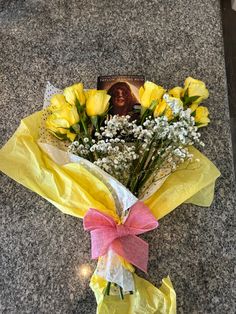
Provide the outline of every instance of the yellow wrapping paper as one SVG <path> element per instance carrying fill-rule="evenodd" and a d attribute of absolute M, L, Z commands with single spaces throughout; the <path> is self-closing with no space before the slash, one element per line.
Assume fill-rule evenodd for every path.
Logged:
<path fill-rule="evenodd" d="M 118 314 L 116 313 L 125 314 L 176 314 L 176 295 L 173 287 L 169 277 L 163 279 L 161 287 L 158 289 L 149 282 L 142 278 L 134 274 L 134 278 L 136 290 L 133 295 L 126 294 L 123 301 L 120 300 L 119 296 L 115 295 L 111 295 L 108 297 L 104 297 L 103 292 L 106 286 L 107 282 L 102 278 L 98 276 L 93 275 L 91 279 L 90 285 L 95 294 L 98 306 L 97 309 L 97 313 L 106 314 Z"/>
<path fill-rule="evenodd" d="M 145 203 L 151 210 L 156 218 L 159 219 L 166 215 L 182 203 L 192 203 L 199 206 L 210 206 L 213 200 L 215 181 L 220 175 L 220 173 L 213 163 L 196 149 L 190 146 L 189 150 L 197 161 L 192 163 L 186 162 L 181 165 L 177 170 L 168 177 L 164 183 Z"/>
<path fill-rule="evenodd" d="M 82 166 L 75 163 L 59 165 L 52 161 L 39 147 L 37 143 L 42 112 L 38 112 L 22 120 L 19 127 L 11 138 L 0 151 L 0 170 L 16 181 L 45 198 L 63 212 L 78 217 L 82 218 L 90 207 L 96 208 L 118 220 L 112 195 L 106 185 Z M 191 147 L 192 155 L 200 161 L 183 164 L 177 171 L 170 175 L 158 191 L 149 198 L 145 202 L 157 219 L 162 218 L 183 202 L 190 202 L 202 206 L 209 206 L 213 200 L 215 180 L 220 174 L 216 167 L 196 149 Z M 176 313 L 175 293 L 169 278 L 165 278 L 159 290 L 150 283 L 134 274 L 136 289 L 134 295 L 126 295 L 122 302 L 115 296 L 103 298 L 104 280 L 94 275 L 91 280 L 91 286 L 95 294 L 98 305 L 97 313 L 117 313 L 141 313 L 149 313 L 172 314 Z"/>

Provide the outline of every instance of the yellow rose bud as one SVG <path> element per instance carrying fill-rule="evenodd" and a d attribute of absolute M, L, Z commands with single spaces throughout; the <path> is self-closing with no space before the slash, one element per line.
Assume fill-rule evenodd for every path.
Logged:
<path fill-rule="evenodd" d="M 198 106 L 198 104 L 194 103 L 189 106 L 189 107 L 193 113 L 197 108 Z"/>
<path fill-rule="evenodd" d="M 157 85 L 152 82 L 146 81 L 144 84 L 139 90 L 140 104 L 141 102 L 142 107 L 147 108 L 149 108 L 153 101 L 159 101 L 163 95 L 165 91 L 166 90 L 162 87 Z"/>
<path fill-rule="evenodd" d="M 158 104 L 155 109 L 154 113 L 154 117 L 158 117 L 163 115 L 167 117 L 169 121 L 173 119 L 174 117 L 173 113 L 170 107 L 164 99 L 162 99 Z"/>
<path fill-rule="evenodd" d="M 197 105 L 200 103 L 204 100 L 208 98 L 209 94 L 208 90 L 205 85 L 205 83 L 199 80 L 195 79 L 191 78 L 193 77 L 189 77 L 185 80 L 184 87 L 184 94 L 187 89 L 188 89 L 188 97 L 198 96 L 200 97 L 191 103 Z M 195 108 L 196 109 L 194 106 L 193 109 Z M 193 111 L 192 108 L 191 110 Z"/>
<path fill-rule="evenodd" d="M 79 122 L 79 116 L 76 107 L 67 103 L 62 107 L 62 108 L 55 111 L 50 115 L 48 117 L 46 121 L 46 126 L 49 131 L 60 138 L 60 135 L 65 135 L 70 139 L 72 140 L 73 136 L 75 139 L 76 133 L 74 136 L 69 130 L 70 127 Z"/>
<path fill-rule="evenodd" d="M 158 104 L 155 109 L 154 113 L 154 117 L 158 117 L 164 114 L 165 109 L 167 108 L 167 104 L 165 100 L 163 98 Z"/>
<path fill-rule="evenodd" d="M 99 90 L 91 89 L 93 90 L 88 90 L 86 93 L 86 111 L 88 116 L 100 116 L 104 114 L 105 114 L 108 109 L 109 105 L 109 101 L 111 97 L 111 96 L 108 95 L 106 90 Z"/>
<path fill-rule="evenodd" d="M 208 108 L 203 106 L 200 106 L 196 109 L 195 114 L 195 121 L 199 128 L 200 127 L 207 126 L 210 121 L 210 119 L 208 117 L 209 113 Z"/>
<path fill-rule="evenodd" d="M 174 117 L 173 113 L 169 105 L 168 104 L 164 114 L 168 119 L 168 121 L 172 120 Z"/>
<path fill-rule="evenodd" d="M 84 105 L 86 100 L 84 91 L 82 83 L 78 83 L 66 88 L 65 88 L 63 93 L 67 102 L 73 105 L 77 104 L 76 103 L 76 101 L 79 101 L 79 103 L 82 107 Z"/>
<path fill-rule="evenodd" d="M 171 91 L 170 89 L 168 93 L 171 97 L 172 96 L 176 98 L 180 98 L 184 95 L 183 94 L 184 89 L 181 87 L 176 87 L 172 88 Z"/>

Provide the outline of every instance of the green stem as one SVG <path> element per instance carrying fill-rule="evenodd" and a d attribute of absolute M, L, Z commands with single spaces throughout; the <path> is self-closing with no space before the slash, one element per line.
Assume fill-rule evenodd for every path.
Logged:
<path fill-rule="evenodd" d="M 152 114 L 152 112 L 148 107 L 144 112 L 142 116 L 140 121 L 140 125 L 142 125 L 143 124 L 145 120 L 148 115 Z"/>
<path fill-rule="evenodd" d="M 83 127 L 85 134 L 85 135 L 89 137 L 88 129 L 87 128 L 84 122 L 83 118 L 81 118 L 81 123 Z"/>
<path fill-rule="evenodd" d="M 110 293 L 111 282 L 108 282 L 104 293 L 104 296 L 111 294 Z"/>
<path fill-rule="evenodd" d="M 122 287 L 119 286 L 119 291 L 120 297 L 123 301 L 124 299 L 123 291 Z"/>
<path fill-rule="evenodd" d="M 149 145 L 149 146 L 148 150 L 146 150 L 140 163 L 138 163 L 133 171 L 132 170 L 133 175 L 131 178 L 128 188 L 130 189 L 130 191 L 136 194 L 138 192 L 137 190 L 138 184 L 139 186 L 140 177 L 142 178 L 143 174 L 140 175 L 140 171 L 145 172 L 147 165 L 145 168 L 145 165 L 146 163 L 151 150 L 155 139 L 153 138 Z M 144 166 L 144 170 L 143 168 Z"/>
<path fill-rule="evenodd" d="M 146 174 L 148 170 L 149 172 L 149 169 L 151 173 L 152 171 L 153 160 L 152 158 L 156 155 L 157 151 L 156 149 L 155 149 L 150 157 L 148 162 L 146 163 L 144 171 L 143 171 L 141 176 L 140 177 L 140 184 Z M 160 146 L 158 150 L 161 150 L 163 146 L 163 141 L 161 141 Z M 152 145 L 150 148 L 150 152 L 152 147 Z M 155 157 L 158 158 L 158 157 L 159 156 Z M 152 143 L 153 145 L 153 142 Z"/>
<path fill-rule="evenodd" d="M 140 183 L 139 188 L 141 188 L 146 182 L 149 178 L 151 174 L 152 175 L 161 165 L 163 161 L 164 163 L 164 160 L 168 158 L 169 155 L 165 157 L 165 159 L 162 158 L 160 154 L 159 156 L 156 157 L 151 164 L 149 169 L 145 175 Z"/>
<path fill-rule="evenodd" d="M 157 166 L 160 166 L 163 160 L 164 159 L 160 158 L 158 163 L 152 167 L 150 167 L 150 168 L 139 183 L 139 188 L 141 188 L 146 182 L 150 177 L 157 169 Z M 158 160 L 157 158 L 156 163 Z"/>
<path fill-rule="evenodd" d="M 135 169 L 136 169 L 139 163 L 137 159 L 137 162 L 134 162 L 131 168 L 130 174 L 131 173 L 135 173 Z M 131 193 L 132 192 L 130 188 L 131 182 L 132 182 L 133 176 L 130 176 L 126 185 L 128 189 L 130 189 Z M 139 151 L 140 147 L 140 143 L 137 141 L 135 145 L 135 152 L 137 153 Z"/>
<path fill-rule="evenodd" d="M 142 172 L 145 174 L 141 174 L 134 187 L 132 187 L 134 192 L 137 194 L 139 189 L 143 188 L 142 187 L 146 182 L 149 178 L 157 169 L 161 165 L 164 160 L 162 159 L 161 154 L 159 155 L 157 155 L 155 159 L 154 157 L 154 160 L 150 159 L 149 163 L 146 165 L 146 169 Z M 160 146 L 159 151 L 163 149 L 163 141 Z M 154 153 L 153 156 L 155 153 L 154 151 Z"/>

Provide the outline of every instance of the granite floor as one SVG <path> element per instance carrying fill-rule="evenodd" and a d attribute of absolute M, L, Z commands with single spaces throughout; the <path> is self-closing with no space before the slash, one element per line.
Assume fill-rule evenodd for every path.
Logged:
<path fill-rule="evenodd" d="M 195 314 L 199 313 L 230 314 L 235 313 L 234 235 L 235 192 L 229 117 L 221 20 L 220 0 L 149 0 L 119 0 L 113 1 L 79 0 L 58 0 L 54 1 L 40 0 L 7 0 L 1 2 L 0 13 L 1 50 L 0 59 L 1 77 L 0 136 L 1 146 L 7 141 L 23 117 L 41 109 L 46 80 L 61 88 L 81 79 L 87 87 L 96 87 L 97 75 L 118 74 L 145 74 L 146 78 L 168 87 L 180 84 L 189 75 L 204 80 L 210 90 L 210 99 L 206 102 L 211 113 L 212 124 L 202 132 L 206 146 L 203 151 L 218 167 L 222 174 L 216 185 L 216 195 L 211 208 L 183 205 L 161 220 L 159 229 L 145 236 L 151 241 L 148 279 L 155 285 L 159 285 L 162 278 L 169 274 L 174 284 L 177 295 L 178 313 Z M 88 279 L 81 276 L 81 265 L 85 265 L 88 273 L 94 269 L 95 263 L 90 260 L 90 236 L 83 231 L 82 222 L 75 218 L 64 215 L 46 201 L 0 173 L 1 213 L 1 313 L 83 313 L 95 313 L 96 301 L 88 285 Z"/>

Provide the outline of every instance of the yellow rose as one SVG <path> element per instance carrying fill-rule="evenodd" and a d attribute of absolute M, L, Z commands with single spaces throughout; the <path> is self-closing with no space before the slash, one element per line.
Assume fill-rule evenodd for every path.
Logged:
<path fill-rule="evenodd" d="M 63 120 L 67 121 L 68 125 L 67 127 L 69 127 L 79 122 L 79 116 L 77 110 L 77 108 L 73 105 L 68 104 L 67 106 L 66 106 L 61 110 L 54 113 L 56 115 L 62 119 L 65 119 Z"/>
<path fill-rule="evenodd" d="M 162 115 L 163 115 L 163 114 L 167 107 L 167 104 L 165 100 L 163 98 L 158 104 L 155 109 L 154 113 L 154 117 L 158 117 Z"/>
<path fill-rule="evenodd" d="M 106 90 L 99 90 L 91 89 L 93 90 L 88 90 L 86 93 L 86 109 L 87 115 L 91 117 L 96 116 L 100 116 L 106 113 L 108 109 L 109 105 L 109 101 L 111 97 L 112 96 L 108 95 Z"/>
<path fill-rule="evenodd" d="M 199 80 L 195 79 L 191 78 L 193 77 L 189 77 L 185 80 L 184 87 L 184 94 L 187 89 L 188 89 L 188 97 L 200 96 L 195 100 L 191 103 L 196 106 L 192 106 L 191 110 L 193 111 L 196 110 L 197 105 L 203 101 L 204 100 L 208 98 L 209 94 L 208 90 L 205 85 L 205 83 Z"/>
<path fill-rule="evenodd" d="M 210 119 L 208 117 L 209 113 L 208 108 L 203 106 L 200 106 L 196 109 L 195 114 L 195 121 L 199 128 L 200 127 L 207 126 L 210 121 Z"/>
<path fill-rule="evenodd" d="M 82 83 L 78 83 L 66 88 L 65 88 L 63 93 L 67 102 L 73 105 L 76 105 L 77 100 L 82 107 L 84 105 L 86 100 L 84 91 Z"/>
<path fill-rule="evenodd" d="M 48 130 L 56 136 L 61 139 L 65 137 L 65 136 L 69 138 L 72 142 L 73 141 L 76 135 L 69 130 L 70 127 L 79 122 L 79 116 L 76 107 L 67 103 L 65 103 L 61 108 L 54 111 L 53 111 L 51 115 L 49 115 L 46 121 L 46 126 Z"/>
<path fill-rule="evenodd" d="M 76 135 L 76 134 L 69 131 L 70 130 L 59 126 L 65 124 L 63 120 L 64 119 L 59 119 L 53 114 L 51 115 L 50 115 L 46 121 L 46 126 L 49 131 L 50 132 L 55 136 L 60 139 L 64 139 L 68 138 L 72 141 L 75 139 Z"/>
<path fill-rule="evenodd" d="M 174 117 L 173 113 L 170 107 L 164 99 L 162 99 L 158 104 L 155 109 L 154 113 L 154 117 L 158 117 L 163 115 L 167 117 L 169 121 L 173 119 Z"/>
<path fill-rule="evenodd" d="M 47 108 L 52 112 L 53 112 L 57 110 L 61 110 L 64 106 L 67 106 L 67 103 L 65 98 L 63 94 L 55 94 L 50 100 L 50 106 Z"/>
<path fill-rule="evenodd" d="M 198 107 L 198 104 L 196 103 L 194 103 L 189 106 L 189 107 L 193 113 Z"/>
<path fill-rule="evenodd" d="M 162 87 L 157 85 L 152 82 L 146 81 L 142 87 L 139 90 L 140 104 L 141 102 L 142 107 L 146 108 L 146 109 L 150 107 L 153 101 L 159 101 L 163 95 L 165 91 L 166 90 Z"/>
<path fill-rule="evenodd" d="M 171 91 L 170 89 L 168 93 L 171 97 L 172 96 L 176 98 L 180 98 L 184 95 L 183 94 L 184 89 L 181 87 L 176 87 L 172 88 Z"/>
<path fill-rule="evenodd" d="M 46 126 L 48 130 L 54 133 L 65 134 L 67 133 L 67 130 L 65 126 L 64 125 L 66 124 L 63 119 L 58 118 L 55 114 L 51 114 L 47 119 L 46 122 Z"/>

